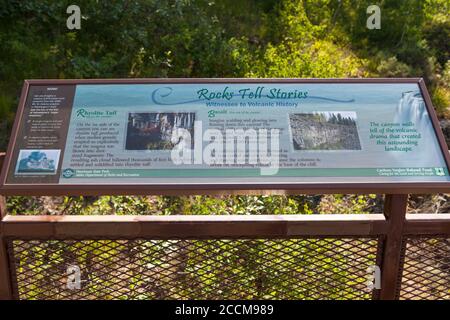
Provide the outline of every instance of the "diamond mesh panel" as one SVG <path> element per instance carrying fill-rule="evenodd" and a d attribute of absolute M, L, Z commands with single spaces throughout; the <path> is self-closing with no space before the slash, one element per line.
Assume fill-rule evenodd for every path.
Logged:
<path fill-rule="evenodd" d="M 13 240 L 9 242 L 12 267 L 16 293 L 19 299 L 370 299 L 373 293 L 367 288 L 368 268 L 376 264 L 378 239 L 349 239 L 265 239 L 199 240 Z M 80 288 L 76 284 L 77 267 L 80 275 Z M 73 285 L 70 290 L 67 283 Z M 75 271 L 68 269 L 75 266 Z"/>
<path fill-rule="evenodd" d="M 450 299 L 450 238 L 409 238 L 405 239 L 406 245 L 404 261 L 403 274 L 401 282 L 400 299 Z"/>

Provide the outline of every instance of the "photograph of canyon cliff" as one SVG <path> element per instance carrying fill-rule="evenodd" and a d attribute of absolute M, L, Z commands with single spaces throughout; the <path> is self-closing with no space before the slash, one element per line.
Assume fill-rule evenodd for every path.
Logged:
<path fill-rule="evenodd" d="M 289 115 L 291 134 L 294 150 L 361 150 L 361 146 L 357 129 L 355 112 L 325 112 L 303 113 L 297 113 Z"/>
<path fill-rule="evenodd" d="M 129 113 L 125 149 L 128 150 L 172 150 L 178 143 L 172 141 L 172 133 L 174 129 L 181 128 L 188 130 L 192 138 L 195 130 L 194 129 L 195 113 L 149 113 Z M 193 148 L 193 137 L 191 140 L 191 148 Z"/>

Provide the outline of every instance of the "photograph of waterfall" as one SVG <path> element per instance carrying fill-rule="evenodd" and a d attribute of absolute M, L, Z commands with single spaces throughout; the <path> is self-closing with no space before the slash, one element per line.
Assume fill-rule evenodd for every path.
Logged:
<path fill-rule="evenodd" d="M 125 148 L 127 150 L 171 150 L 178 144 L 171 141 L 173 130 L 180 128 L 187 129 L 190 133 L 191 137 L 193 137 L 194 129 L 195 113 L 129 113 Z M 191 148 L 193 148 L 193 138 L 191 140 Z"/>
<path fill-rule="evenodd" d="M 356 112 L 325 112 L 303 113 L 289 114 L 291 136 L 294 150 L 361 150 L 361 146 L 356 123 Z"/>

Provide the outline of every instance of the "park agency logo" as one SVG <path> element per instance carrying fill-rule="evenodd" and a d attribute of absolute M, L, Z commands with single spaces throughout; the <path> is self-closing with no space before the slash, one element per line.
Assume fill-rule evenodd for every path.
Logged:
<path fill-rule="evenodd" d="M 192 139 L 191 132 L 183 128 L 177 128 L 172 131 L 171 142 L 175 145 L 171 151 L 171 160 L 175 165 L 190 164 L 205 164 L 219 168 L 226 168 L 259 167 L 261 175 L 274 175 L 278 173 L 279 169 L 279 156 L 280 134 L 279 129 L 239 129 L 226 129 L 225 131 L 217 129 L 208 129 L 203 132 L 202 127 L 202 121 L 194 121 L 194 142 L 192 145 Z"/>
<path fill-rule="evenodd" d="M 72 178 L 75 174 L 75 170 L 71 169 L 72 168 L 68 168 L 62 171 L 64 172 L 62 174 L 64 178 Z"/>

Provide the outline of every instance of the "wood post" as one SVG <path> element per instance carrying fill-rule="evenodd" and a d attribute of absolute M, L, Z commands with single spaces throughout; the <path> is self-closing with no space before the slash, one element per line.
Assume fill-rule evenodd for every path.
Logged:
<path fill-rule="evenodd" d="M 0 221 L 6 214 L 6 201 L 4 196 L 0 194 Z M 2 167 L 4 163 L 5 158 L 5 154 L 4 152 L 0 152 L 0 172 L 2 171 Z M 0 229 L 1 231 L 1 227 Z"/>
<path fill-rule="evenodd" d="M 10 272 L 9 261 L 7 251 L 6 242 L 2 236 L 0 239 L 0 300 L 9 300 L 13 298 L 12 292 L 11 281 L 11 276 Z"/>
<path fill-rule="evenodd" d="M 380 299 L 385 300 L 392 300 L 397 299 L 397 295 L 399 288 L 402 269 L 402 260 L 401 258 L 403 242 L 403 232 L 404 230 L 408 195 L 404 194 L 389 194 L 385 196 L 384 211 L 385 216 L 388 223 L 386 236 L 385 237 L 382 263 L 381 270 L 381 286 Z"/>
<path fill-rule="evenodd" d="M 13 298 L 12 292 L 11 281 L 11 277 L 9 263 L 7 247 L 3 232 L 3 219 L 6 215 L 6 202 L 4 197 L 0 194 L 0 300 L 9 300 Z M 0 172 L 2 167 L 5 154 L 0 152 Z"/>

